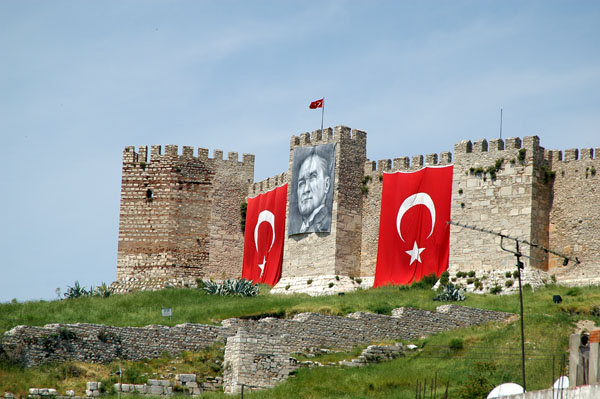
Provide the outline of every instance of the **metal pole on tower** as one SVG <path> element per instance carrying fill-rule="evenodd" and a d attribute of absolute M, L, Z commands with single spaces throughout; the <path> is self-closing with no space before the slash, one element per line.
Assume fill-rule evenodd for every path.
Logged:
<path fill-rule="evenodd" d="M 502 127 L 503 111 L 501 107 L 500 123 L 500 139 L 502 139 Z"/>
<path fill-rule="evenodd" d="M 324 112 L 324 98 L 323 96 L 322 105 L 322 114 L 321 131 L 321 136 L 323 132 L 323 128 Z"/>

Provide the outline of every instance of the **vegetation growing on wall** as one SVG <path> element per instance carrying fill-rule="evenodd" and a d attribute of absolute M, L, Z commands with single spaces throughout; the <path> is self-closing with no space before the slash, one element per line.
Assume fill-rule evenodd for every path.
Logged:
<path fill-rule="evenodd" d="M 243 202 L 240 206 L 240 223 L 241 231 L 244 232 L 245 230 L 246 221 L 247 209 L 248 204 L 247 202 Z"/>

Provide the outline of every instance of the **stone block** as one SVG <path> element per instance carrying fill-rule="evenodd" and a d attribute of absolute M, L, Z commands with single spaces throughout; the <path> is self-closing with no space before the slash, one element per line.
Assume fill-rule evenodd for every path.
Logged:
<path fill-rule="evenodd" d="M 29 390 L 29 394 L 32 395 L 39 395 L 39 389 L 37 388 L 30 388 Z"/>
<path fill-rule="evenodd" d="M 144 384 L 137 384 L 135 385 L 130 385 L 130 391 L 136 392 L 139 393 L 144 394 L 148 393 L 148 386 Z"/>
<path fill-rule="evenodd" d="M 148 385 L 151 386 L 161 386 L 162 384 L 161 380 L 152 379 L 148 379 Z"/>
<path fill-rule="evenodd" d="M 94 390 L 98 389 L 98 382 L 87 382 L 86 384 L 87 390 Z"/>
<path fill-rule="evenodd" d="M 66 392 L 66 396 L 70 396 L 71 397 L 75 396 L 75 392 L 72 390 L 67 390 Z"/>
<path fill-rule="evenodd" d="M 179 374 L 177 377 L 177 379 L 183 383 L 191 382 L 195 382 L 197 377 L 196 376 L 195 374 Z"/>
<path fill-rule="evenodd" d="M 147 393 L 154 395 L 162 395 L 164 392 L 164 387 L 160 385 L 151 385 L 148 387 L 148 391 Z"/>

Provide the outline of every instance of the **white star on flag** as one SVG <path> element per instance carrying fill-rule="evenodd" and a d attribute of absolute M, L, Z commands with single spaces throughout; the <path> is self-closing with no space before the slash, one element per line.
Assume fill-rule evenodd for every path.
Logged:
<path fill-rule="evenodd" d="M 262 278 L 264 270 L 264 268 L 266 263 L 266 259 L 264 256 L 263 261 L 263 263 L 262 264 L 258 264 L 258 266 L 261 270 L 260 277 Z"/>
<path fill-rule="evenodd" d="M 407 254 L 411 256 L 410 265 L 416 260 L 420 263 L 422 263 L 420 256 L 420 254 L 426 249 L 424 248 L 419 248 L 415 240 L 412 250 L 405 251 Z"/>

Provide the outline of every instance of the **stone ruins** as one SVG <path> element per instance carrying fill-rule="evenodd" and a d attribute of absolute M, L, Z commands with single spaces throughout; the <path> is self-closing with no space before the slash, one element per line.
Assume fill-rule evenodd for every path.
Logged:
<path fill-rule="evenodd" d="M 525 266 L 554 273 L 559 281 L 574 284 L 600 282 L 600 210 L 599 206 L 600 149 L 544 150 L 537 136 L 491 140 L 463 141 L 456 144 L 453 152 L 371 161 L 366 156 L 367 133 L 340 126 L 291 137 L 289 166 L 281 173 L 259 182 L 253 181 L 254 155 L 244 154 L 240 162 L 237 153 L 231 152 L 223 160 L 223 151 L 215 150 L 211 159 L 207 149 L 184 147 L 180 154 L 177 146 L 152 146 L 149 155 L 147 147 L 126 147 L 123 154 L 117 277 L 113 287 L 120 292 L 143 288 L 156 288 L 168 281 L 174 285 L 188 284 L 198 278 L 236 278 L 241 276 L 243 249 L 240 206 L 248 199 L 290 181 L 295 148 L 336 142 L 335 174 L 331 232 L 305 234 L 288 237 L 286 224 L 282 278 L 276 288 L 298 285 L 299 279 L 306 285 L 307 279 L 344 277 L 346 284 L 358 277 L 369 283 L 375 271 L 382 183 L 382 173 L 402 170 L 413 171 L 428 165 L 454 164 L 451 219 L 537 243 L 578 259 L 581 263 L 562 267 L 562 258 L 524 245 Z M 515 258 L 499 249 L 499 237 L 451 226 L 450 269 L 483 271 L 514 269 Z"/>
<path fill-rule="evenodd" d="M 52 324 L 41 327 L 33 326 L 18 326 L 5 333 L 0 339 L 0 359 L 27 367 L 72 360 L 105 363 L 118 359 L 137 360 L 160 357 L 166 352 L 175 356 L 184 351 L 200 351 L 211 346 L 225 344 L 222 384 L 225 391 L 231 393 L 239 392 L 242 383 L 250 389 L 268 388 L 288 378 L 291 372 L 302 366 L 290 359 L 290 353 L 309 353 L 324 349 L 349 350 L 358 345 L 367 345 L 373 342 L 411 340 L 445 331 L 492 322 L 509 322 L 517 315 L 449 304 L 438 306 L 434 312 L 406 307 L 392 309 L 392 316 L 363 312 L 352 313 L 345 317 L 311 313 L 301 313 L 290 319 L 265 318 L 258 320 L 230 319 L 222 320 L 221 325 L 183 324 L 172 327 L 153 325 L 142 327 L 115 327 L 92 324 Z M 392 358 L 399 352 L 399 344 L 388 347 L 373 347 L 345 366 L 359 366 L 366 362 Z M 155 394 L 168 394 L 173 384 L 165 380 L 154 384 L 151 379 L 148 386 L 121 384 L 115 388 L 119 391 Z M 191 381 L 191 376 L 185 376 L 186 387 L 191 394 L 212 389 L 213 381 Z M 178 384 L 184 384 L 180 374 Z"/>

